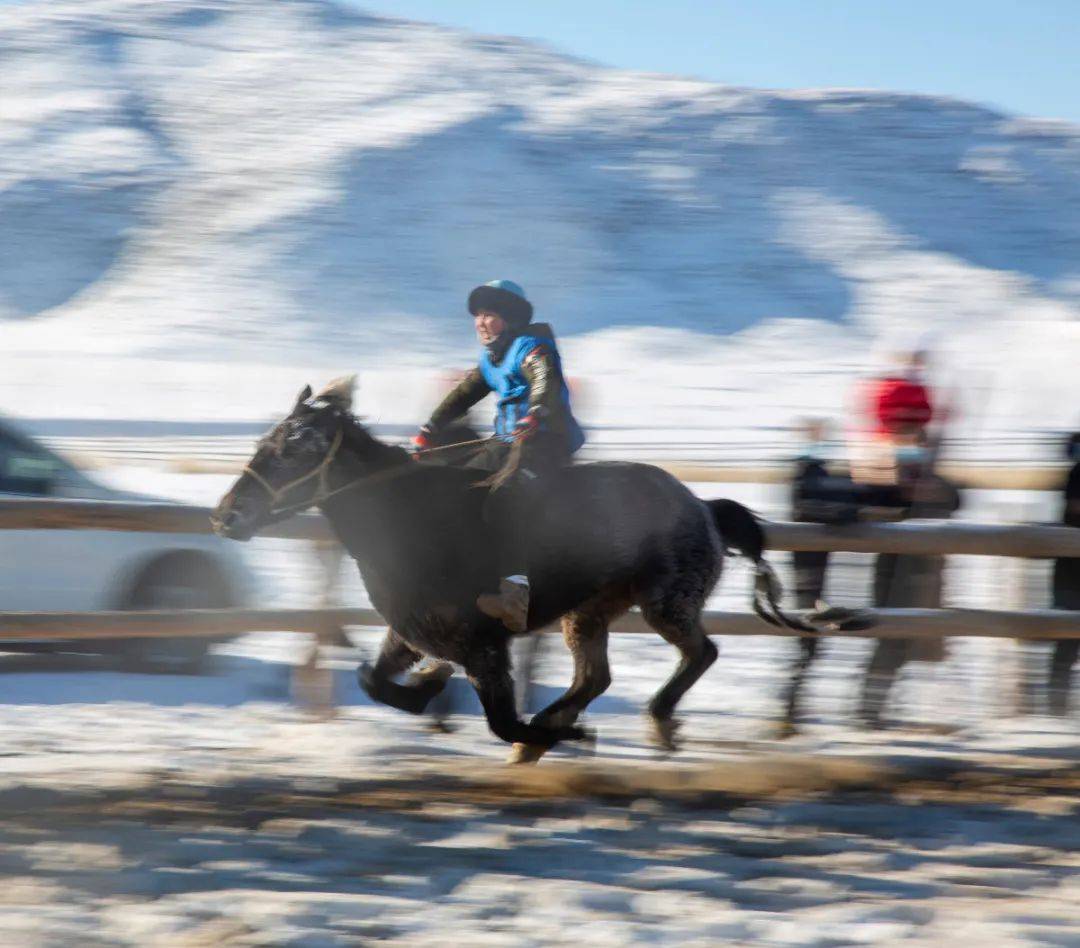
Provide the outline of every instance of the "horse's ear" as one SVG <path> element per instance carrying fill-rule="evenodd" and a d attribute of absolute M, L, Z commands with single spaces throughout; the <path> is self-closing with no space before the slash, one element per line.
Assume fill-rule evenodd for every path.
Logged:
<path fill-rule="evenodd" d="M 330 382 L 317 394 L 316 398 L 343 410 L 350 411 L 353 403 L 353 395 L 357 378 L 354 374 L 337 378 Z"/>
<path fill-rule="evenodd" d="M 294 412 L 304 405 L 312 395 L 312 389 L 310 385 L 306 385 L 299 394 L 293 409 Z"/>

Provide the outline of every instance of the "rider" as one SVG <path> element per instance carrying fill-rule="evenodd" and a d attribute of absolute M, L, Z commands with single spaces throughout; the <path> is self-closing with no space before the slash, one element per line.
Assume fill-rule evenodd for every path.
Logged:
<path fill-rule="evenodd" d="M 545 323 L 532 323 L 533 308 L 520 285 L 510 280 L 495 280 L 474 288 L 467 300 L 483 350 L 479 362 L 440 403 L 412 441 L 419 452 L 431 447 L 440 429 L 464 415 L 472 406 L 493 391 L 498 396 L 494 437 L 468 465 L 496 472 L 490 480 L 494 490 L 485 514 L 500 526 L 499 560 L 502 576 L 498 593 L 478 596 L 477 605 L 482 612 L 501 621 L 510 631 L 525 632 L 529 602 L 529 584 L 526 565 L 532 482 L 567 463 L 584 442 L 584 436 L 570 409 L 569 392 L 562 374 L 561 361 L 551 328 Z"/>

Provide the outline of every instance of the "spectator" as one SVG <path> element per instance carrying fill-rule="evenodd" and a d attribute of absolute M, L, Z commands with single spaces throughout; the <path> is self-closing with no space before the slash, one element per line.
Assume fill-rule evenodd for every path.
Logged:
<path fill-rule="evenodd" d="M 870 409 L 874 422 L 874 433 L 879 437 L 897 439 L 915 434 L 921 429 L 925 429 L 933 417 L 929 390 L 924 381 L 927 353 L 921 350 L 899 355 L 897 371 L 889 372 L 872 382 L 869 388 Z"/>
<path fill-rule="evenodd" d="M 945 561 L 944 556 L 881 553 L 875 557 L 872 601 L 875 608 L 916 608 L 937 609 L 943 606 L 943 576 Z M 901 638 L 877 639 L 867 668 L 859 703 L 858 717 L 866 727 L 882 726 L 882 715 L 897 676 L 906 663 L 912 661 L 941 662 L 946 656 L 944 639 L 916 640 Z M 908 515 L 924 519 L 947 519 L 960 507 L 960 494 L 952 485 L 929 471 L 918 483 L 918 497 L 908 510 Z"/>
<path fill-rule="evenodd" d="M 1068 709 L 1072 669 L 1080 652 L 1080 640 L 1057 640 L 1052 653 L 1049 684 L 1049 709 L 1052 714 L 1065 715 Z M 1080 558 L 1063 558 L 1055 560 L 1053 575 L 1052 604 L 1055 609 L 1080 610 Z M 1073 463 L 1065 488 L 1063 522 L 1067 526 L 1080 528 L 1080 431 L 1070 436 L 1066 444 L 1067 455 Z"/>
<path fill-rule="evenodd" d="M 891 508 L 903 518 L 948 518 L 959 506 L 959 493 L 935 473 L 944 413 L 934 408 L 932 395 L 924 377 L 929 354 L 923 344 L 897 352 L 893 368 L 867 384 L 860 393 L 860 442 L 853 447 L 852 474 L 865 496 L 877 497 L 876 507 Z M 876 608 L 941 608 L 944 557 L 901 554 L 878 554 L 874 563 L 873 604 Z M 944 640 L 922 641 L 895 638 L 877 640 L 867 669 L 859 702 L 859 717 L 867 727 L 881 727 L 883 711 L 899 671 L 908 661 L 941 661 L 945 657 Z M 931 433 L 930 421 L 936 421 L 938 430 Z"/>
<path fill-rule="evenodd" d="M 826 421 L 808 417 L 800 425 L 803 442 L 802 450 L 795 461 L 791 498 L 791 517 L 795 522 L 838 523 L 854 520 L 857 515 L 850 479 L 831 476 L 826 466 L 828 454 L 826 442 L 828 431 Z M 795 551 L 793 555 L 796 603 L 799 609 L 814 609 L 823 597 L 829 553 L 819 551 Z M 795 732 L 795 723 L 799 716 L 799 704 L 804 680 L 819 648 L 820 640 L 817 636 L 804 636 L 799 638 L 799 653 L 791 672 L 785 700 L 787 711 L 780 735 L 787 736 Z"/>
<path fill-rule="evenodd" d="M 928 355 L 924 347 L 896 353 L 893 367 L 878 377 L 869 381 L 860 392 L 858 443 L 853 451 L 852 474 L 857 483 L 897 485 L 912 478 L 912 471 L 925 470 L 924 456 L 928 440 L 928 426 L 935 415 L 931 393 L 924 379 Z"/>
<path fill-rule="evenodd" d="M 843 522 L 854 519 L 855 510 L 850 500 L 850 490 L 829 491 L 832 481 L 826 465 L 828 428 L 824 419 L 807 418 L 800 425 L 804 443 L 800 455 L 796 458 L 792 487 L 791 517 L 795 522 L 829 523 Z M 800 551 L 793 554 L 795 579 L 796 607 L 802 609 L 812 609 L 823 596 L 828 553 L 816 551 Z M 831 492 L 837 495 L 835 500 L 828 499 Z"/>

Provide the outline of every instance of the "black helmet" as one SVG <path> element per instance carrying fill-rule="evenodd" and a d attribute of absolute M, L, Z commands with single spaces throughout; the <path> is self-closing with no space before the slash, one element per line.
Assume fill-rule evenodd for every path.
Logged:
<path fill-rule="evenodd" d="M 533 315 L 533 308 L 521 286 L 513 281 L 500 279 L 491 281 L 472 290 L 468 298 L 468 311 L 474 315 L 481 310 L 491 311 L 499 315 L 513 329 L 519 331 L 531 322 Z"/>

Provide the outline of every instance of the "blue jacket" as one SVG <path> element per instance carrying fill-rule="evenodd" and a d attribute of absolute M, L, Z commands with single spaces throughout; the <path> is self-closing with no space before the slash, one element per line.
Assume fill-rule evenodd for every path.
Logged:
<path fill-rule="evenodd" d="M 503 357 L 497 362 L 493 362 L 490 352 L 485 350 L 481 355 L 479 370 L 485 382 L 498 398 L 494 435 L 502 440 L 512 441 L 515 425 L 528 413 L 530 394 L 529 382 L 522 368 L 526 358 L 538 348 L 543 348 L 552 356 L 558 371 L 558 383 L 561 387 L 561 403 L 563 410 L 560 418 L 549 417 L 542 420 L 540 430 L 561 430 L 567 435 L 569 452 L 579 450 L 586 438 L 571 411 L 569 392 L 562 375 L 561 360 L 551 332 L 544 324 L 537 324 L 528 328 L 511 342 Z"/>

